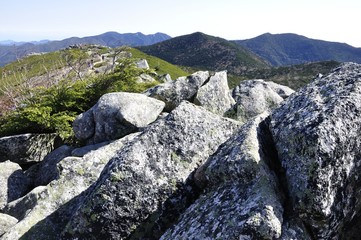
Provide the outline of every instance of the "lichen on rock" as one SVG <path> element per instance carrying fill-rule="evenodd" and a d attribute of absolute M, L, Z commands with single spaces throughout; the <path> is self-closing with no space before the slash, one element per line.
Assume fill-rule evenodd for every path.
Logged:
<path fill-rule="evenodd" d="M 1 213 L 0 214 L 0 237 L 15 225 L 18 221 L 17 219 L 11 216 Z"/>
<path fill-rule="evenodd" d="M 208 80 L 210 75 L 208 71 L 199 71 L 188 76 L 186 77 L 179 77 L 178 79 L 161 84 L 149 89 L 144 92 L 145 95 L 158 99 L 166 103 L 164 111 L 169 112 L 176 108 L 184 100 L 192 102 L 198 91 L 201 86 Z"/>
<path fill-rule="evenodd" d="M 241 81 L 239 85 L 234 88 L 232 92 L 232 96 L 235 100 L 236 104 L 234 105 L 232 109 L 227 112 L 226 115 L 244 123 L 248 120 L 259 115 L 267 111 L 271 111 L 280 105 L 284 98 L 285 98 L 294 91 L 289 88 L 272 82 L 268 82 L 260 79 L 250 80 Z"/>
<path fill-rule="evenodd" d="M 0 138 L 0 162 L 9 160 L 18 164 L 23 165 L 29 164 L 42 161 L 44 157 L 56 148 L 60 146 L 62 142 L 60 138 L 57 134 L 21 134 L 19 135 L 11 136 Z"/>
<path fill-rule="evenodd" d="M 0 235 L 2 240 L 25 239 L 285 239 L 359 239 L 361 232 L 361 178 L 359 174 L 361 170 L 361 64 L 345 63 L 326 76 L 320 76 L 311 83 L 295 93 L 287 87 L 261 80 L 243 81 L 232 93 L 236 101 L 235 116 L 242 116 L 237 121 L 219 116 L 228 108 L 227 89 L 220 90 L 218 85 L 212 81 L 221 77 L 223 82 L 225 72 L 209 77 L 209 72 L 199 72 L 162 85 L 145 93 L 164 100 L 169 114 L 161 113 L 161 107 L 157 108 L 151 120 L 138 124 L 144 113 L 135 117 L 118 110 L 118 99 L 109 104 L 117 94 L 104 96 L 98 105 L 80 116 L 74 126 L 85 131 L 77 133 L 90 144 L 102 140 L 107 141 L 74 149 L 67 146 L 60 147 L 24 173 L 20 166 L 10 161 L 0 163 L 0 178 L 3 189 L 0 195 L 1 212 L 7 215 L 0 215 Z M 122 134 L 137 130 L 141 131 L 117 140 L 108 140 L 120 136 L 113 133 L 129 124 L 133 126 Z M 12 198 L 7 198 L 7 187 L 26 189 Z M 227 104 L 212 113 L 217 96 Z M 109 115 L 100 113 L 105 105 L 111 108 Z M 9 184 L 12 177 L 18 181 L 15 185 Z M 198 106 L 183 99 L 188 99 L 204 106 Z M 119 125 L 120 114 L 126 120 Z M 127 99 L 125 106 L 132 106 Z M 9 225 L 2 218 L 9 219 Z M 151 99 L 143 95 L 139 98 Z"/>
<path fill-rule="evenodd" d="M 222 116 L 235 104 L 235 102 L 231 95 L 228 85 L 227 74 L 226 70 L 221 72 L 217 72 L 213 75 L 210 78 L 198 91 L 196 97 L 195 95 L 194 103 L 204 107 L 209 111 Z"/>
<path fill-rule="evenodd" d="M 93 144 L 118 139 L 145 127 L 149 124 L 156 120 L 166 104 L 161 101 L 148 97 L 143 94 L 122 92 L 115 92 L 103 95 L 93 107 L 86 112 L 79 115 L 77 119 L 73 122 L 73 127 L 75 135 L 79 140 L 87 141 L 88 144 Z"/>
<path fill-rule="evenodd" d="M 183 102 L 165 118 L 159 120 L 150 126 L 134 141 L 126 147 L 123 151 L 118 153 L 105 168 L 101 176 L 95 185 L 93 190 L 87 197 L 83 205 L 73 217 L 64 234 L 67 238 L 107 239 L 128 237 L 143 228 L 142 222 L 152 216 L 155 224 L 159 211 L 162 211 L 166 200 L 176 193 L 178 186 L 182 186 L 195 168 L 204 162 L 239 126 L 237 122 L 222 118 L 190 103 Z"/>
<path fill-rule="evenodd" d="M 30 180 L 24 173 L 21 167 L 16 163 L 9 161 L 0 162 L 0 211 L 4 208 L 6 204 L 23 196 L 30 190 Z"/>
<path fill-rule="evenodd" d="M 347 62 L 327 76 L 317 79 L 294 94 L 279 108 L 273 112 L 271 128 L 282 165 L 285 170 L 291 199 L 292 199 L 293 209 L 309 227 L 317 238 L 329 239 L 345 236 L 347 228 L 361 232 L 352 226 L 351 221 L 357 221 L 357 213 L 361 210 L 360 195 L 361 178 L 359 176 L 360 167 L 361 145 L 360 137 L 361 129 L 361 65 Z"/>
<path fill-rule="evenodd" d="M 135 133 L 121 139 L 114 141 L 109 144 L 87 154 L 83 158 L 75 157 L 66 157 L 58 163 L 59 178 L 53 181 L 43 188 L 39 189 L 35 189 L 26 196 L 22 200 L 32 199 L 36 200 L 31 204 L 31 208 L 27 210 L 25 217 L 9 230 L 2 238 L 4 240 L 11 240 L 20 238 L 25 239 L 59 239 L 61 232 L 74 212 L 82 202 L 87 190 L 98 178 L 103 168 L 115 153 L 120 150 L 128 142 L 135 138 L 139 134 Z M 18 206 L 23 206 L 24 203 L 19 198 Z"/>
<path fill-rule="evenodd" d="M 222 145 L 214 155 L 209 158 L 205 164 L 198 169 L 195 175 L 196 184 L 205 189 L 205 193 L 188 208 L 177 223 L 163 235 L 161 239 L 238 239 L 242 236 L 252 239 L 272 239 L 280 237 L 283 220 L 283 204 L 282 193 L 278 185 L 278 181 L 268 164 L 269 159 L 265 154 L 266 148 L 264 140 L 266 133 L 260 127 L 268 113 L 266 113 L 241 127 L 237 133 Z"/>

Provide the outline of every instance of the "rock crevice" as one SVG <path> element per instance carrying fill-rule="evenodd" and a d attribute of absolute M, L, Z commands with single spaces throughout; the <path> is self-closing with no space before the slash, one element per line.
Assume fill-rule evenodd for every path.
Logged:
<path fill-rule="evenodd" d="M 114 95 L 131 96 L 127 94 L 113 94 L 103 96 L 98 105 L 79 116 L 74 126 L 79 138 L 95 144 L 76 149 L 66 146 L 58 148 L 24 172 L 17 163 L 1 160 L 0 178 L 3 191 L 0 197 L 0 239 L 220 239 L 358 239 L 361 233 L 358 226 L 361 222 L 361 139 L 361 65 L 346 62 L 328 75 L 319 77 L 295 93 L 289 88 L 261 80 L 244 81 L 232 91 L 234 102 L 230 97 L 225 71 L 211 76 L 206 72 L 200 72 L 161 85 L 137 96 L 157 106 L 149 121 L 141 122 L 151 107 L 129 115 L 126 108 L 132 105 L 128 100 L 113 99 Z M 11 176 L 18 176 L 14 185 L 8 185 Z M 125 129 L 122 134 L 114 134 L 120 129 Z M 10 194 L 6 189 L 19 189 Z M 125 119 L 122 124 L 118 125 L 120 119 Z M 108 109 L 109 114 L 104 114 L 104 109 Z"/>

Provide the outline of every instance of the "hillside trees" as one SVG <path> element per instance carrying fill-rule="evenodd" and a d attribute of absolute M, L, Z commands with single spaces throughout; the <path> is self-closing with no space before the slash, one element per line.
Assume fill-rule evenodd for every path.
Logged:
<path fill-rule="evenodd" d="M 0 69 L 1 80 L 0 81 L 0 97 L 7 100 L 2 102 L 1 100 L 0 113 L 4 113 L 10 109 L 18 107 L 25 99 L 32 95 L 32 91 L 29 91 L 39 85 L 46 86 L 50 86 L 57 83 L 59 79 L 52 76 L 56 75 L 61 76 L 64 74 L 60 71 L 65 65 L 60 53 L 61 52 L 55 52 L 44 55 L 32 55 L 19 60 Z"/>
<path fill-rule="evenodd" d="M 78 49 L 70 49 L 72 50 L 62 52 L 62 57 L 65 61 L 67 65 L 71 70 L 75 72 L 77 79 L 78 77 L 81 81 L 83 78 L 82 74 L 82 70 L 87 64 L 88 56 L 85 52 L 81 51 Z"/>

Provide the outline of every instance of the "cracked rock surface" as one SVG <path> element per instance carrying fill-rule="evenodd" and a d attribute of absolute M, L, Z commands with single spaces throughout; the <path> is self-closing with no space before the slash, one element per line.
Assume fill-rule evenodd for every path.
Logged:
<path fill-rule="evenodd" d="M 224 142 L 238 128 L 239 123 L 229 119 L 222 118 L 202 108 L 187 102 L 183 102 L 166 117 L 157 121 L 146 129 L 142 134 L 115 156 L 104 169 L 102 175 L 94 186 L 81 208 L 76 212 L 63 235 L 68 238 L 95 239 L 120 239 L 129 237 L 130 235 L 139 236 L 147 235 L 147 230 L 151 229 L 154 222 L 160 221 L 162 205 L 182 188 L 192 172 L 217 150 L 218 146 Z M 141 224 L 147 222 L 147 218 L 151 218 L 153 223 L 148 226 Z M 155 239 L 154 235 L 149 237 Z"/>
<path fill-rule="evenodd" d="M 285 171 L 288 187 L 293 209 L 306 225 L 311 229 L 312 235 L 318 238 L 328 239 L 332 238 L 345 239 L 352 231 L 361 232 L 355 227 L 354 222 L 359 222 L 361 179 L 359 175 L 361 164 L 361 142 L 360 138 L 361 130 L 361 68 L 359 64 L 345 63 L 327 76 L 317 79 L 293 95 L 279 108 L 272 113 L 271 129 L 281 163 Z"/>
<path fill-rule="evenodd" d="M 0 164 L 1 180 L 0 239 L 203 239 L 311 239 L 359 239 L 361 234 L 361 175 L 361 64 L 344 63 L 327 75 L 318 77 L 311 83 L 295 92 L 286 87 L 261 80 L 250 80 L 242 82 L 232 91 L 233 103 L 227 88 L 219 89 L 223 83 L 212 81 L 225 79 L 225 71 L 211 76 L 208 72 L 201 72 L 166 83 L 145 93 L 159 99 L 166 112 L 157 111 L 153 120 L 130 131 L 140 130 L 120 139 L 118 134 L 113 136 L 106 123 L 97 127 L 109 130 L 105 141 L 75 149 L 69 146 L 62 146 L 25 171 L 17 164 L 3 159 Z M 83 121 L 78 127 L 92 130 L 88 133 L 79 134 L 91 143 L 96 128 L 93 121 Z M 22 186 L 25 190 L 8 199 L 7 187 Z M 92 120 L 100 109 L 93 108 L 78 118 Z M 118 122 L 118 113 L 107 115 L 109 122 Z M 234 117 L 233 112 L 240 115 L 239 121 L 221 116 Z M 238 114 L 227 109 L 230 105 L 232 109 L 242 110 Z M 14 185 L 8 185 L 9 180 L 13 180 Z"/>

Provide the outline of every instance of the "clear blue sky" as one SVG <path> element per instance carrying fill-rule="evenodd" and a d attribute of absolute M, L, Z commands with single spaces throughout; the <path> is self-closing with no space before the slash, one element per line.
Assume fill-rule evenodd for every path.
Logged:
<path fill-rule="evenodd" d="M 2 0 L 0 14 L 0 40 L 10 40 L 23 41 L 47 39 L 53 40 L 76 36 L 82 37 L 100 34 L 109 31 L 116 31 L 120 33 L 126 33 L 141 32 L 147 34 L 162 32 L 173 37 L 199 31 L 231 40 L 252 38 L 267 32 L 274 33 L 296 33 L 311 38 L 320 39 L 330 41 L 345 42 L 356 47 L 361 47 L 361 31 L 359 27 L 360 22 L 361 0 L 345 0 L 341 1 L 331 0 L 126 0 Z"/>

